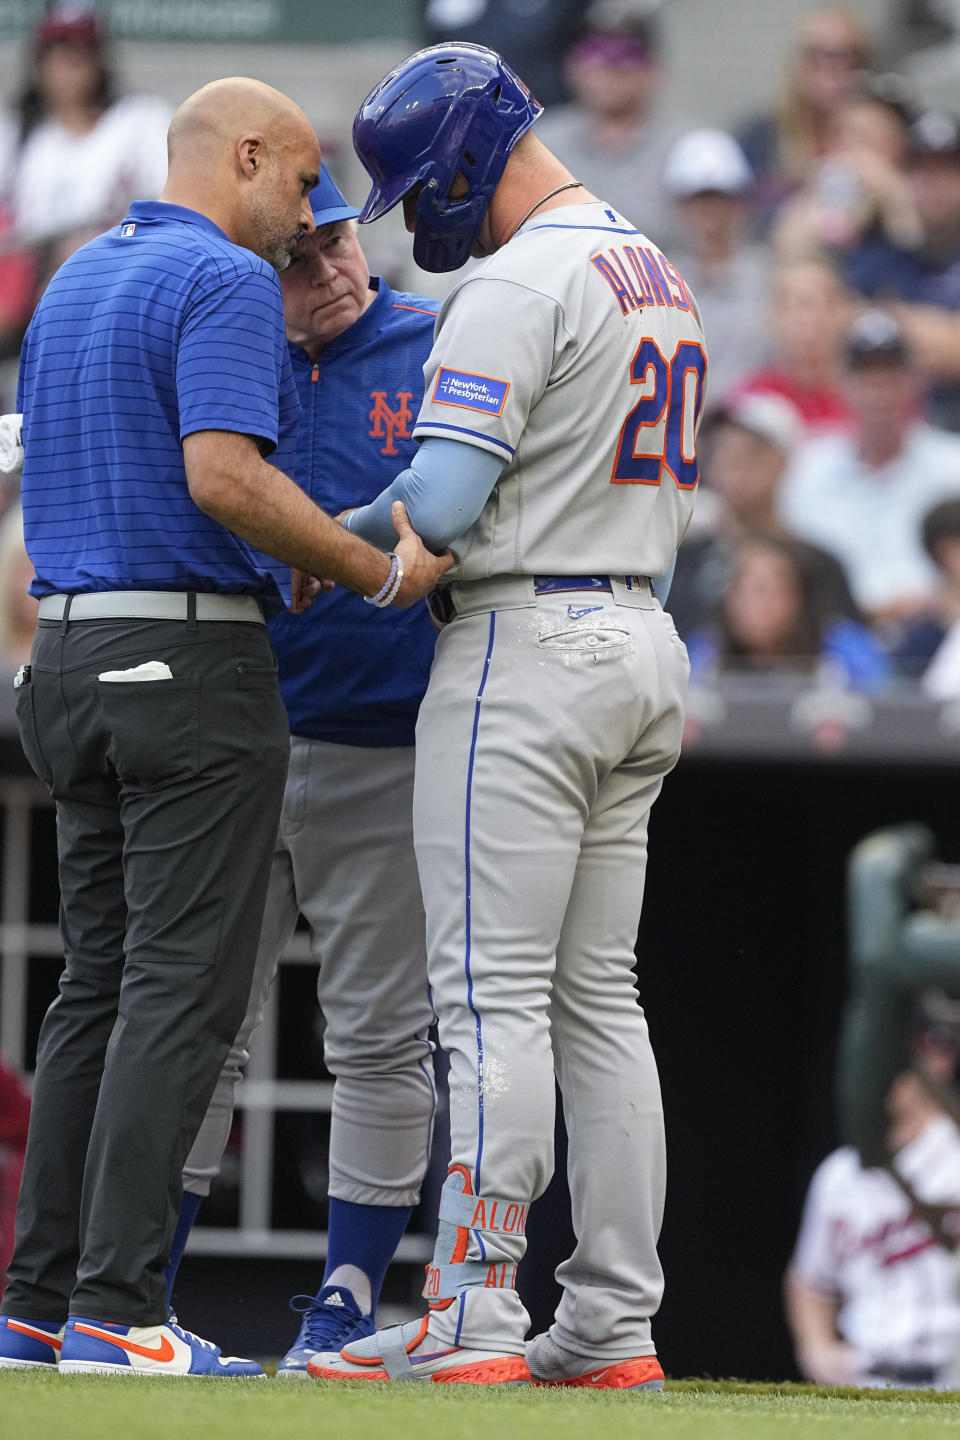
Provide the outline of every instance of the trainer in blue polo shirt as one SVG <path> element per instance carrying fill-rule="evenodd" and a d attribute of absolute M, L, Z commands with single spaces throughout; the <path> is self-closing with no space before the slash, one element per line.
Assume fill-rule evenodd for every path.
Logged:
<path fill-rule="evenodd" d="M 417 1200 L 428 1157 L 434 1107 L 424 923 L 412 836 L 413 732 L 433 656 L 435 630 L 424 605 L 378 616 L 357 596 L 338 586 L 301 615 L 280 614 L 270 626 L 292 733 L 290 767 L 250 1006 L 185 1169 L 185 1188 L 174 1263 L 220 1162 L 230 1129 L 235 1087 L 285 943 L 302 911 L 321 965 L 317 989 L 325 1020 L 325 1059 L 335 1078 L 329 1157 L 328 1257 L 322 1286 L 305 1311 L 300 1333 L 280 1363 L 279 1376 L 303 1376 L 310 1356 L 369 1333 L 383 1277 Z M 293 455 L 280 448 L 274 457 L 322 508 L 334 513 L 373 500 L 411 460 L 416 448 L 411 433 L 423 393 L 423 366 L 431 348 L 438 303 L 391 290 L 382 279 L 370 278 L 351 208 L 324 170 L 311 199 L 316 232 L 303 238 L 282 281 L 290 356 L 303 411 Z M 277 569 L 280 586 L 288 594 L 290 573 Z"/>
<path fill-rule="evenodd" d="M 81 249 L 52 279 L 23 346 L 17 408 L 25 413 L 23 496 L 25 537 L 37 574 L 31 589 L 35 596 L 140 589 L 253 594 L 278 608 L 280 597 L 267 567 L 246 542 L 198 508 L 189 494 L 181 440 L 197 431 L 233 431 L 252 436 L 265 457 L 296 424 L 300 410 L 288 357 L 276 271 L 264 259 L 234 244 L 208 217 L 178 205 L 134 203 L 125 222 Z"/>
<path fill-rule="evenodd" d="M 15 1248 L 0 1316 L 0 1368 L 55 1366 L 67 1372 L 244 1375 L 261 1373 L 250 1361 L 230 1359 L 169 1320 L 164 1273 L 180 1208 L 181 1169 L 247 1006 L 287 767 L 290 740 L 263 609 L 280 607 L 279 590 L 256 545 L 309 573 L 332 577 L 383 603 L 419 598 L 449 562 L 429 557 L 398 514 L 400 541 L 392 558 L 350 536 L 266 459 L 298 417 L 276 274 L 314 223 L 307 197 L 319 174 L 319 146 L 304 113 L 284 96 L 257 82 L 231 79 L 206 87 L 181 106 L 170 127 L 170 176 L 159 203 L 138 206 L 121 226 L 78 251 L 53 278 L 26 337 L 21 382 L 26 457 L 22 484 L 28 549 L 36 567 L 41 616 L 31 661 L 18 676 L 17 709 L 26 756 L 56 798 L 65 971 L 41 1032 Z"/>

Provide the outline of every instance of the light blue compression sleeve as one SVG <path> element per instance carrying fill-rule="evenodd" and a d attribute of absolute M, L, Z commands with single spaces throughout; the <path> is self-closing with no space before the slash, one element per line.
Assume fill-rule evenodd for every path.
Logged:
<path fill-rule="evenodd" d="M 391 518 L 391 505 L 396 499 L 404 502 L 412 526 L 429 549 L 442 550 L 476 521 L 499 478 L 505 463 L 503 459 L 477 446 L 457 440 L 428 436 L 422 443 L 409 468 L 401 473 L 374 501 L 349 513 L 342 522 L 352 532 L 383 549 L 391 550 L 398 540 Z"/>

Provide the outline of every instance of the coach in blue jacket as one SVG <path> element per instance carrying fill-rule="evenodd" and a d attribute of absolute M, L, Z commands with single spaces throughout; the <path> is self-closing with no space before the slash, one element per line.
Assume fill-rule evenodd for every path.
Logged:
<path fill-rule="evenodd" d="M 335 1079 L 330 1145 L 329 1249 L 323 1286 L 305 1311 L 300 1333 L 280 1365 L 279 1375 L 304 1376 L 310 1356 L 373 1332 L 372 1316 L 386 1269 L 417 1201 L 429 1154 L 434 1104 L 423 912 L 411 835 L 415 723 L 433 655 L 434 630 L 424 605 L 379 613 L 340 586 L 300 615 L 282 613 L 270 625 L 291 732 L 290 764 L 250 1007 L 184 1172 L 185 1191 L 170 1280 L 194 1217 L 217 1171 L 230 1130 L 234 1092 L 278 962 L 302 911 L 320 967 L 318 992 L 326 1023 L 325 1060 Z M 370 502 L 408 463 L 416 448 L 410 434 L 422 400 L 424 362 L 431 347 L 437 302 L 392 291 L 381 278 L 371 278 L 357 234 L 353 209 L 324 170 L 311 199 L 316 232 L 303 237 L 281 280 L 290 356 L 303 413 L 292 456 L 279 446 L 275 459 L 328 514 Z M 290 570 L 274 569 L 282 590 L 289 595 Z"/>

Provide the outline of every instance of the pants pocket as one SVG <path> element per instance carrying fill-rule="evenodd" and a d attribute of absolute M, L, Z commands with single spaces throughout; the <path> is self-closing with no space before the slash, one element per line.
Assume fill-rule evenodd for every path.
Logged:
<path fill-rule="evenodd" d="M 101 719 L 107 739 L 106 753 L 120 780 L 142 789 L 156 788 L 194 777 L 199 769 L 199 682 L 195 677 L 137 682 L 95 682 L 98 687 Z"/>
<path fill-rule="evenodd" d="M 605 655 L 621 654 L 633 644 L 633 636 L 629 630 L 606 621 L 592 625 L 586 622 L 557 624 L 556 620 L 541 620 L 538 636 L 538 645 L 541 650 L 563 652 L 574 654 L 589 654 L 598 659 Z"/>
<path fill-rule="evenodd" d="M 15 707 L 22 747 L 26 758 L 35 774 L 50 788 L 53 783 L 53 774 L 44 754 L 38 735 L 34 699 L 34 690 L 32 681 L 19 686 L 15 694 Z"/>

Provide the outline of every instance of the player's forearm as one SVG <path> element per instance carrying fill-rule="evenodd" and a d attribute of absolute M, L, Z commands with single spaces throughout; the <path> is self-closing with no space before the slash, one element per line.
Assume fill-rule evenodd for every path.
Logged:
<path fill-rule="evenodd" d="M 385 548 L 392 548 L 396 540 L 391 515 L 391 505 L 396 499 L 403 502 L 414 528 L 430 550 L 440 550 L 472 526 L 480 514 L 499 478 L 505 462 L 477 446 L 430 436 L 424 441 L 408 469 L 404 471 L 370 504 L 349 512 L 342 522 L 351 532 Z"/>
<path fill-rule="evenodd" d="M 390 571 L 390 558 L 360 538 L 350 534 L 317 507 L 301 489 L 283 473 L 261 459 L 252 440 L 245 446 L 215 440 L 216 432 L 201 432 L 184 438 L 184 453 L 190 494 L 199 508 L 250 544 L 281 561 L 306 572 L 330 579 L 362 594 L 374 594 L 382 587 Z"/>
<path fill-rule="evenodd" d="M 836 1342 L 839 1337 L 836 1324 L 839 1307 L 834 1299 L 813 1289 L 799 1278 L 793 1269 L 787 1271 L 784 1281 L 784 1298 L 787 1322 L 793 1336 L 795 1348 L 799 1357 L 806 1353 Z"/>

